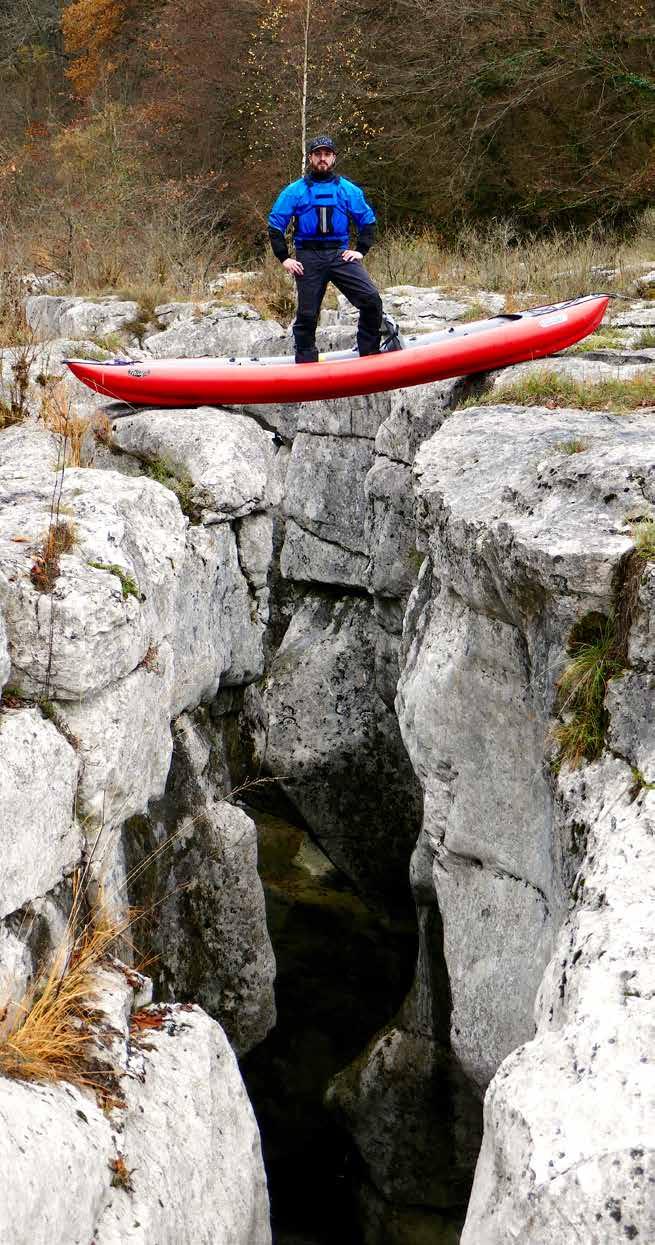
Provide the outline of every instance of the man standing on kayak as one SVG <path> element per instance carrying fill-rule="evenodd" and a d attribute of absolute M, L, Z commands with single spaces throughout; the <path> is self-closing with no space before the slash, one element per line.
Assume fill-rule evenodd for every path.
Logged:
<path fill-rule="evenodd" d="M 332 282 L 360 312 L 356 342 L 361 356 L 379 352 L 382 309 L 381 297 L 361 262 L 374 240 L 375 214 L 357 185 L 335 174 L 336 148 L 330 136 L 318 136 L 308 144 L 308 173 L 282 190 L 275 202 L 268 219 L 269 236 L 274 253 L 284 267 L 296 280 L 298 299 L 297 312 L 293 327 L 297 363 L 318 361 L 315 335 L 321 305 L 328 283 Z M 295 258 L 289 256 L 285 232 L 293 217 Z M 357 227 L 356 249 L 350 249 L 350 221 Z"/>

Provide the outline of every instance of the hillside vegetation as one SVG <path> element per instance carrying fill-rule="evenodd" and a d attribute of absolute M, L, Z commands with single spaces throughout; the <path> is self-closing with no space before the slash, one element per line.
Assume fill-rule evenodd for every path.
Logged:
<path fill-rule="evenodd" d="M 146 256 L 152 279 L 183 285 L 217 265 L 247 260 L 262 244 L 265 216 L 276 188 L 302 170 L 302 133 L 329 130 L 339 138 L 342 170 L 366 184 L 384 225 L 426 232 L 445 243 L 463 227 L 502 219 L 508 241 L 569 226 L 631 232 L 655 189 L 655 14 L 646 1 L 492 0 L 482 7 L 469 0 L 394 0 L 376 6 L 357 0 L 320 6 L 313 0 L 120 0 L 4 0 L 0 5 L 0 231 L 5 269 L 20 261 L 109 288 L 119 285 L 137 258 Z"/>

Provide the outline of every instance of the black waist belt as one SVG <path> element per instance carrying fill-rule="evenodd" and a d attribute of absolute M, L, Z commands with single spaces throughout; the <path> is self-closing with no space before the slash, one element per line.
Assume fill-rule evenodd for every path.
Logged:
<path fill-rule="evenodd" d="M 348 240 L 340 240 L 310 239 L 306 241 L 298 239 L 294 239 L 294 246 L 296 250 L 303 249 L 332 250 L 345 249 L 348 245 Z"/>

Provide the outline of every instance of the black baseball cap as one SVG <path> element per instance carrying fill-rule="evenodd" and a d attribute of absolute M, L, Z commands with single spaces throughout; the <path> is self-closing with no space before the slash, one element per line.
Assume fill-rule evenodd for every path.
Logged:
<path fill-rule="evenodd" d="M 335 153 L 336 153 L 336 147 L 332 138 L 326 135 L 320 135 L 311 139 L 308 145 L 308 154 L 311 154 L 319 148 L 325 148 Z"/>

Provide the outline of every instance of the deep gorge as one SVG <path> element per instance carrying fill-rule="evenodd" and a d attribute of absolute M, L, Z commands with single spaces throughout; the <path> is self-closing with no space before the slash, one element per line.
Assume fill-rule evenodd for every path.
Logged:
<path fill-rule="evenodd" d="M 144 964 L 154 990 L 131 968 L 105 958 L 94 1008 L 98 1062 L 112 1082 L 103 1104 L 88 1088 L 0 1076 L 1 1156 L 21 1195 L 0 1210 L 6 1240 L 106 1245 L 128 1237 L 147 1245 L 202 1241 L 241 1245 L 323 1245 L 336 1236 L 355 1245 L 531 1245 L 646 1241 L 654 1234 L 649 1109 L 649 879 L 653 832 L 652 559 L 636 528 L 655 516 L 652 410 L 627 413 L 493 402 L 499 377 L 441 382 L 368 398 L 238 410 L 131 411 L 71 389 L 84 432 L 80 465 L 62 466 L 61 434 L 44 425 L 41 378 L 86 338 L 131 322 L 125 304 L 37 294 L 26 308 L 43 341 L 30 362 L 25 420 L 0 432 L 0 683 L 0 808 L 5 860 L 0 917 L 0 982 L 12 998 L 27 990 L 49 948 L 63 943 L 76 867 L 116 915 L 133 905 L 139 914 L 123 957 Z M 583 619 L 611 616 L 632 561 L 635 571 L 620 675 L 603 683 L 601 750 L 576 768 L 560 754 L 557 727 L 569 719 L 559 691 Z M 221 334 L 239 351 L 279 351 L 284 329 L 234 306 L 171 304 L 143 348 L 164 357 L 215 349 Z M 548 367 L 593 385 L 615 370 L 651 376 L 655 361 L 629 348 L 653 309 L 639 299 L 623 314 L 624 349 L 551 359 Z M 391 287 L 384 299 L 407 327 L 446 325 L 467 314 L 467 303 L 436 289 Z M 31 573 L 50 521 L 54 480 L 60 481 L 59 519 L 75 528 L 47 593 Z M 347 345 L 353 332 L 346 307 L 325 317 L 323 344 Z M 60 1187 L 75 1172 L 75 1211 L 62 1205 Z M 523 364 L 513 376 L 540 376 L 537 364 Z"/>

